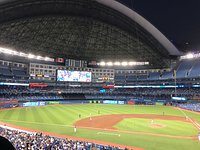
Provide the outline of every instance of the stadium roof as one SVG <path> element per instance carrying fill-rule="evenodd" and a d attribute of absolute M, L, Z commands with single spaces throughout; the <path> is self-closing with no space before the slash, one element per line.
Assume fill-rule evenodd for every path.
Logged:
<path fill-rule="evenodd" d="M 182 55 L 179 51 L 164 35 L 145 19 L 134 11 L 114 0 L 32 0 L 0 0 L 0 46 L 4 47 L 8 47 L 19 51 L 52 57 L 60 57 L 89 60 L 114 60 L 148 61 L 153 65 L 157 65 L 162 67 L 168 64 L 167 60 Z"/>

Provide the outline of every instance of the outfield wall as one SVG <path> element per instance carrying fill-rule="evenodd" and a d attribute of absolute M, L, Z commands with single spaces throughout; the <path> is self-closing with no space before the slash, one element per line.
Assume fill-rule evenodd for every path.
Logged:
<path fill-rule="evenodd" d="M 121 100 L 109 99 L 97 100 L 99 99 L 83 100 L 72 100 L 74 99 L 68 100 L 59 100 L 61 99 L 56 100 L 52 100 L 44 101 L 46 100 L 30 101 L 16 101 L 18 100 L 12 101 L 5 101 L 0 103 L 0 108 L 8 108 L 19 107 L 27 107 L 40 106 L 58 104 L 95 104 L 117 104 L 124 105 L 122 104 L 139 105 L 174 105 L 180 103 L 184 103 L 188 102 L 186 101 L 163 100 L 153 100 L 145 99 L 141 98 L 141 99 Z"/>

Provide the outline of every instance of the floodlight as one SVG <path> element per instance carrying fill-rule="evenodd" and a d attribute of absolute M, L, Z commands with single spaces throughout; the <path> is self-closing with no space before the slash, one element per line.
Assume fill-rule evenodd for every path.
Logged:
<path fill-rule="evenodd" d="M 41 56 L 37 56 L 37 57 L 35 58 L 39 60 L 43 58 Z"/>
<path fill-rule="evenodd" d="M 36 56 L 32 54 L 28 54 L 28 58 L 32 59 L 33 58 Z"/>
<path fill-rule="evenodd" d="M 195 56 L 191 53 L 190 53 L 185 56 L 189 59 L 195 58 L 193 57 Z"/>
<path fill-rule="evenodd" d="M 14 55 L 16 52 L 17 51 L 9 50 L 11 55 Z"/>
<path fill-rule="evenodd" d="M 8 54 L 12 54 L 13 52 L 13 51 L 8 49 L 3 51 L 5 52 L 3 53 Z"/>
<path fill-rule="evenodd" d="M 48 57 L 45 57 L 44 60 L 47 61 L 51 58 Z"/>
<path fill-rule="evenodd" d="M 114 65 L 119 66 L 122 64 L 119 62 L 115 62 Z"/>
<path fill-rule="evenodd" d="M 105 66 L 107 64 L 104 62 L 100 62 L 100 66 Z"/>
<path fill-rule="evenodd" d="M 20 51 L 19 56 L 25 57 L 27 55 L 25 53 L 21 52 Z"/>
<path fill-rule="evenodd" d="M 109 66 L 113 66 L 113 63 L 112 62 L 108 62 L 107 65 Z"/>
<path fill-rule="evenodd" d="M 136 62 L 129 62 L 130 67 L 131 66 L 136 65 Z"/>
<path fill-rule="evenodd" d="M 31 59 L 35 59 L 49 61 L 53 62 L 55 60 L 53 58 L 38 56 L 36 56 L 32 54 L 27 54 L 22 52 L 18 52 L 13 50 L 0 47 L 0 53 L 2 53 L 12 55 L 16 55 L 21 57 L 25 57 Z"/>
<path fill-rule="evenodd" d="M 123 66 L 127 66 L 129 64 L 126 62 L 122 62 L 121 65 Z"/>

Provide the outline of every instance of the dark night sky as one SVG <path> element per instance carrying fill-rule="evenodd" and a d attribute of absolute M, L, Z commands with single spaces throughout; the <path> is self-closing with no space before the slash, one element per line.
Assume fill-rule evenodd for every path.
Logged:
<path fill-rule="evenodd" d="M 188 50 L 193 51 L 191 50 L 200 51 L 200 0 L 117 0 L 120 2 L 135 10 L 138 13 L 149 21 L 159 30 L 170 40 L 173 42 L 178 49 L 183 51 Z M 189 43 L 188 45 L 185 43 Z"/>

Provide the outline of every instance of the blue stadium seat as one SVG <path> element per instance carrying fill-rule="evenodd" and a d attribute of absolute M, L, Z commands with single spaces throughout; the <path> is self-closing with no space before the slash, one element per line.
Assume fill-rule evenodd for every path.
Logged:
<path fill-rule="evenodd" d="M 126 81 L 129 81 L 127 82 L 132 81 L 136 81 L 137 80 L 137 76 L 134 74 L 127 74 L 126 79 Z"/>
<path fill-rule="evenodd" d="M 173 71 L 167 71 L 163 72 L 163 73 L 161 78 L 164 79 L 172 79 L 173 77 Z"/>
<path fill-rule="evenodd" d="M 152 80 L 159 80 L 160 78 L 160 72 L 150 72 L 149 74 L 149 78 L 147 79 Z"/>
<path fill-rule="evenodd" d="M 187 75 L 190 70 L 194 64 L 194 61 L 188 60 L 190 61 L 186 60 L 188 61 L 182 61 L 178 67 L 176 73 L 176 78 L 183 78 L 187 77 Z"/>
<path fill-rule="evenodd" d="M 195 61 L 195 63 L 192 67 L 188 74 L 188 77 L 199 77 L 200 73 L 200 60 L 196 60 L 198 61 Z"/>
<path fill-rule="evenodd" d="M 144 75 L 143 73 L 142 75 L 138 75 L 138 80 L 147 80 L 148 76 L 147 74 Z"/>
<path fill-rule="evenodd" d="M 12 75 L 12 74 L 9 68 L 7 67 L 1 67 L 0 70 L 0 74 L 5 75 Z"/>
<path fill-rule="evenodd" d="M 15 77 L 16 76 L 26 76 L 26 71 L 25 70 L 21 70 L 13 69 L 12 71 Z"/>

